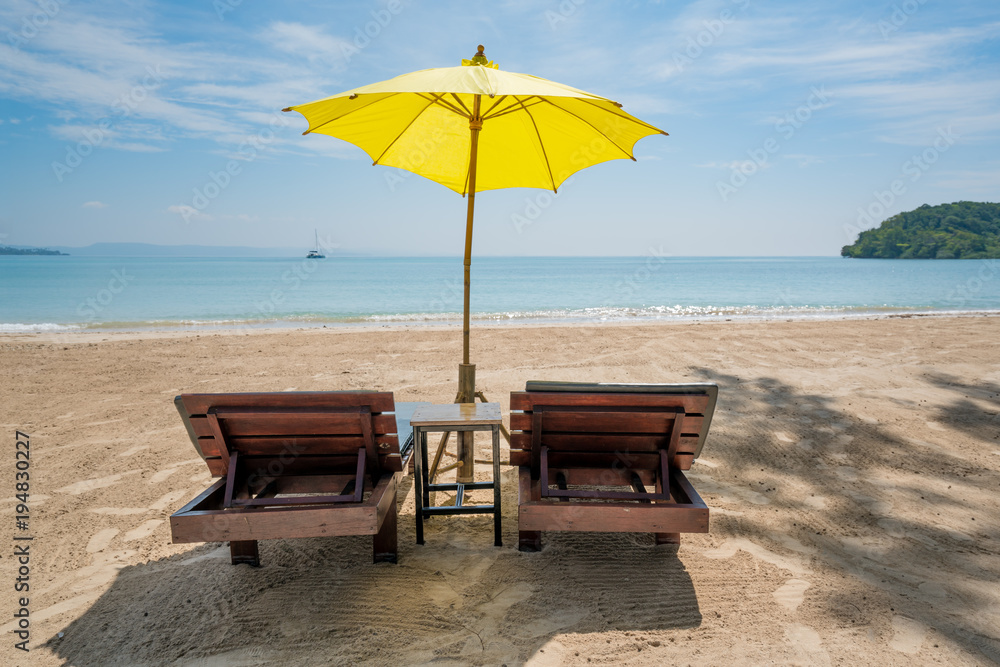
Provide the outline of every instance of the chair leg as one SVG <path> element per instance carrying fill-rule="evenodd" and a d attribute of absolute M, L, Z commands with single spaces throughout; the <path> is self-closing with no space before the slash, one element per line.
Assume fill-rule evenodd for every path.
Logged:
<path fill-rule="evenodd" d="M 679 545 L 681 541 L 681 533 L 654 533 L 656 545 Z"/>
<path fill-rule="evenodd" d="M 373 563 L 385 562 L 398 563 L 397 518 L 397 502 L 393 500 L 385 517 L 379 531 L 373 538 Z"/>
<path fill-rule="evenodd" d="M 258 545 L 257 540 L 250 540 L 246 541 L 230 541 L 231 560 L 232 564 L 236 565 L 241 564 L 247 564 L 254 567 L 260 567 Z"/>
<path fill-rule="evenodd" d="M 536 552 L 541 551 L 542 546 L 541 541 L 541 531 L 519 531 L 519 550 L 523 552 Z"/>

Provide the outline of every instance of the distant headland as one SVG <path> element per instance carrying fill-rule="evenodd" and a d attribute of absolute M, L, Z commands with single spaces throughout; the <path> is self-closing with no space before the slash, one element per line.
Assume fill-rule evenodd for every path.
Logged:
<path fill-rule="evenodd" d="M 67 256 L 69 253 L 64 253 L 57 250 L 52 250 L 44 248 L 31 248 L 4 246 L 0 246 L 0 255 L 30 255 L 63 256 Z"/>
<path fill-rule="evenodd" d="M 882 222 L 880 226 L 860 233 L 856 242 L 841 249 L 841 256 L 855 258 L 916 259 L 1000 259 L 1000 203 L 961 202 L 932 206 L 925 204 L 914 210 L 898 214 Z"/>

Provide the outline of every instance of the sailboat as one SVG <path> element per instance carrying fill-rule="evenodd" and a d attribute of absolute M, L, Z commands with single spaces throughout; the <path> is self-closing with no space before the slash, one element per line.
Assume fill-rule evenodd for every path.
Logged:
<path fill-rule="evenodd" d="M 321 253 L 318 238 L 318 230 L 314 230 L 315 236 L 315 242 L 314 249 L 309 251 L 306 257 L 308 259 L 325 259 L 325 255 Z"/>

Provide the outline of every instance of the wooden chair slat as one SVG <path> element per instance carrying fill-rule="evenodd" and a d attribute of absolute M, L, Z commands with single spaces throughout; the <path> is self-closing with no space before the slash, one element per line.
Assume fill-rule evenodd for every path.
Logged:
<path fill-rule="evenodd" d="M 395 415 L 390 413 L 373 414 L 374 431 L 378 438 L 396 437 L 397 429 Z M 190 420 L 191 427 L 199 437 L 210 437 L 214 436 L 206 415 L 191 415 Z M 314 425 L 312 417 L 302 432 L 310 432 Z M 286 410 L 281 414 L 296 414 L 295 412 Z M 259 431 L 256 435 L 264 435 L 265 431 Z M 298 431 L 292 430 L 285 433 L 291 434 Z M 327 433 L 332 434 L 336 432 L 328 430 Z M 291 428 L 295 429 L 294 421 Z"/>
<path fill-rule="evenodd" d="M 587 407 L 609 407 L 616 406 L 633 408 L 654 407 L 680 407 L 690 414 L 703 414 L 709 403 L 709 398 L 702 394 L 686 394 L 610 393 L 602 394 L 594 392 L 511 392 L 510 410 L 532 411 L 534 405 L 557 405 Z"/>
<path fill-rule="evenodd" d="M 553 450 L 599 451 L 607 449 L 608 436 L 604 435 L 570 434 L 548 434 L 544 436 L 545 444 Z M 656 436 L 623 434 L 615 437 L 616 444 L 621 450 L 636 452 L 654 451 L 666 442 L 666 436 Z M 511 437 L 511 451 L 531 451 L 532 432 L 512 432 Z M 697 436 L 683 436 L 679 439 L 677 456 L 692 454 L 698 440 Z"/>
<path fill-rule="evenodd" d="M 185 394 L 180 397 L 185 409 L 189 415 L 205 415 L 211 407 L 289 408 L 296 409 L 368 406 L 372 413 L 393 412 L 395 407 L 392 392 L 344 391 L 335 392 L 288 392 L 213 394 Z M 224 402 L 219 401 L 223 397 Z"/>
<path fill-rule="evenodd" d="M 532 412 L 511 412 L 510 417 L 510 431 L 531 431 Z M 646 420 L 632 422 L 628 429 L 624 429 L 625 432 L 640 433 L 663 433 L 664 429 L 658 418 L 654 418 L 653 423 L 646 427 Z M 701 430 L 705 418 L 701 415 L 685 415 L 683 435 L 697 437 Z M 547 424 L 545 429 L 551 431 L 560 429 Z M 594 429 L 594 433 L 600 429 Z"/>

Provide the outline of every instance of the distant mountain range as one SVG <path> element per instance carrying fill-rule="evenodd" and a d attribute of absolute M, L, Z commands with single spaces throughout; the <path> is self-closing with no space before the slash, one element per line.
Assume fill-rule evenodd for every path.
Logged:
<path fill-rule="evenodd" d="M 111 257 L 305 257 L 306 251 L 300 247 L 272 247 L 264 248 L 241 246 L 158 245 L 142 243 L 96 243 L 85 247 L 49 246 L 44 249 L 52 252 L 42 253 L 42 249 L 25 246 L 6 246 L 14 252 L 0 254 L 48 254 L 65 253 L 73 256 L 92 257 L 104 256 Z M 327 252 L 328 255 L 353 256 L 357 254 L 336 250 Z"/>

